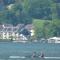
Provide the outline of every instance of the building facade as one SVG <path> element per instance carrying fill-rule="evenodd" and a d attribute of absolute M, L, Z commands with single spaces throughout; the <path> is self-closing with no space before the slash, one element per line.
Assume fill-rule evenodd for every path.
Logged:
<path fill-rule="evenodd" d="M 28 25 L 24 26 L 24 24 L 19 24 L 16 26 L 14 26 L 10 24 L 3 24 L 1 25 L 0 26 L 0 39 L 6 39 L 10 40 L 8 39 L 12 40 L 10 39 L 15 40 L 27 40 L 27 39 L 23 34 L 19 33 L 21 30 L 26 29 L 31 32 L 31 36 L 35 35 L 34 34 L 34 33 L 33 29 L 31 25 Z"/>

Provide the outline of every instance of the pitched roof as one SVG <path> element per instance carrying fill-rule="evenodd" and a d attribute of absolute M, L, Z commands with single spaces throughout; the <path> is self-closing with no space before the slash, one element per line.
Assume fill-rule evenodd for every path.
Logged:
<path fill-rule="evenodd" d="M 25 26 L 25 29 L 30 30 L 34 29 L 34 28 L 33 24 L 29 24 Z"/>

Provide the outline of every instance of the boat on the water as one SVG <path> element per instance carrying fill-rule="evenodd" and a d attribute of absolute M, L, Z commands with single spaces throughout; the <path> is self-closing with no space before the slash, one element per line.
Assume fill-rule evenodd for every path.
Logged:
<path fill-rule="evenodd" d="M 13 42 L 17 42 L 26 43 L 28 41 L 23 40 L 25 41 L 15 41 L 17 40 L 13 41 Z"/>
<path fill-rule="evenodd" d="M 10 56 L 8 57 L 13 59 L 18 58 L 22 58 L 23 59 L 28 58 L 32 58 L 30 55 L 30 57 L 26 56 Z M 60 59 L 60 57 L 44 57 L 44 59 Z M 42 57 L 38 56 L 33 58 L 40 58 L 42 59 Z"/>

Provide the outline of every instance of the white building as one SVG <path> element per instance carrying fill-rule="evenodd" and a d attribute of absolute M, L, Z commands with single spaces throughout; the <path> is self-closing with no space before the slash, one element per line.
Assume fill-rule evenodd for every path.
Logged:
<path fill-rule="evenodd" d="M 47 39 L 48 41 L 48 43 L 60 43 L 60 37 L 54 37 Z"/>
<path fill-rule="evenodd" d="M 3 24 L 1 25 L 0 26 L 0 39 L 10 39 L 17 40 L 19 36 L 19 32 L 18 31 L 21 25 L 22 28 L 22 24 L 18 24 L 17 26 L 14 26 L 10 24 Z"/>
<path fill-rule="evenodd" d="M 11 4 L 6 7 L 10 10 L 14 7 L 14 4 Z"/>
<path fill-rule="evenodd" d="M 34 29 L 33 31 L 34 28 L 32 24 L 27 24 L 29 25 L 24 26 L 24 24 L 19 24 L 16 26 L 14 26 L 10 24 L 3 24 L 1 25 L 0 26 L 0 39 L 6 39 L 10 40 L 8 39 L 17 40 L 28 40 L 27 37 L 26 38 L 23 34 L 19 33 L 20 30 L 27 29 L 31 34 L 31 36 L 34 36 Z"/>

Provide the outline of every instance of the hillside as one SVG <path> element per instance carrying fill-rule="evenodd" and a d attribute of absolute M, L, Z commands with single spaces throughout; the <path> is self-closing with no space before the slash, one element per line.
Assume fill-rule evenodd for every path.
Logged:
<path fill-rule="evenodd" d="M 41 37 L 41 36 L 39 35 L 41 33 L 42 37 L 47 37 L 48 36 L 48 37 L 51 37 L 51 36 L 60 36 L 60 0 L 0 0 L 0 24 L 6 24 L 6 23 L 13 24 L 13 25 L 16 25 L 20 23 L 22 23 L 26 25 L 26 24 L 37 24 L 37 27 L 36 27 L 36 25 L 35 25 L 36 28 L 37 28 L 37 30 L 39 30 L 38 33 L 36 32 L 39 36 Z M 45 25 L 45 28 L 42 26 L 43 23 L 42 23 L 42 20 L 45 20 L 46 22 L 44 22 Z M 37 28 L 38 26 L 42 26 L 41 30 L 42 29 L 41 31 L 39 29 L 41 28 L 39 27 L 39 29 Z M 39 22 L 38 20 L 41 20 L 40 22 L 40 25 L 37 24 L 37 22 Z M 34 20 L 37 20 L 35 23 Z M 51 21 L 51 22 L 47 22 L 47 21 Z M 44 31 L 44 29 L 46 30 Z M 47 25 L 49 25 L 47 26 Z M 49 28 L 49 27 L 51 27 Z M 48 30 L 48 32 L 47 31 Z M 47 29 L 47 30 L 46 29 Z M 43 30 L 43 31 L 42 30 Z M 41 32 L 42 32 L 42 33 Z M 38 33 L 39 33 L 39 34 Z M 51 34 L 50 34 L 51 33 Z M 44 35 L 44 36 L 43 36 Z"/>
<path fill-rule="evenodd" d="M 52 20 L 52 16 L 54 20 L 54 17 L 60 19 L 60 5 L 59 0 L 52 0 L 54 1 L 50 0 L 44 0 L 46 1 L 42 0 L 32 0 L 34 1 L 30 0 L 0 0 L 0 23 L 8 23 L 6 22 L 10 23 L 14 24 L 14 23 L 18 24 L 19 22 L 22 23 L 27 24 L 32 23 L 32 18 L 40 19 L 51 20 Z"/>

